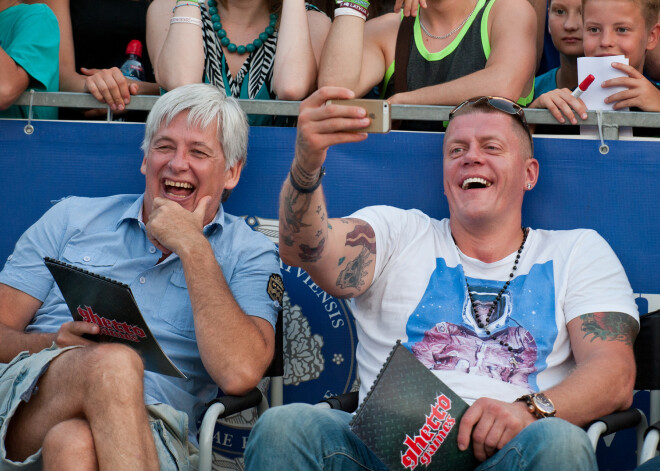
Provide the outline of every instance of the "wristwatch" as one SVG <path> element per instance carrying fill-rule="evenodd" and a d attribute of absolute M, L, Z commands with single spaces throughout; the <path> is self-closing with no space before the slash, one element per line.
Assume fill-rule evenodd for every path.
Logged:
<path fill-rule="evenodd" d="M 555 416 L 556 412 L 555 406 L 549 398 L 543 393 L 534 393 L 521 396 L 516 401 L 526 402 L 529 412 L 539 419 Z"/>

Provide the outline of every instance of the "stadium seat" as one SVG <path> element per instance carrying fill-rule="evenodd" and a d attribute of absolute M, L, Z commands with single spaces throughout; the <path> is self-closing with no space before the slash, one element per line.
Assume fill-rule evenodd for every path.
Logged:
<path fill-rule="evenodd" d="M 235 396 L 227 395 L 218 397 L 209 403 L 203 419 L 199 434 L 199 471 L 212 471 L 212 443 L 215 426 L 218 419 L 226 417 L 257 406 L 257 412 L 259 416 L 271 406 L 282 405 L 283 397 L 284 356 L 283 351 L 283 311 L 280 310 L 276 324 L 275 339 L 275 350 L 274 357 L 263 378 L 270 378 L 270 402 L 260 388 L 256 387 L 244 396 Z"/>

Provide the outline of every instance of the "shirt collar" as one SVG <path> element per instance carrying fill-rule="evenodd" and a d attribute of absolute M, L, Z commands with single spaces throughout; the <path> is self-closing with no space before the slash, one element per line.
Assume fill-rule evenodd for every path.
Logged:
<path fill-rule="evenodd" d="M 117 223 L 117 227 L 126 220 L 136 220 L 142 228 L 145 229 L 145 227 L 142 216 L 142 210 L 144 199 L 144 194 L 142 194 L 129 206 L 119 219 Z M 204 227 L 204 234 L 207 236 L 216 230 L 217 227 L 223 228 L 224 214 L 224 210 L 222 204 L 220 204 L 219 208 L 213 220 Z"/>

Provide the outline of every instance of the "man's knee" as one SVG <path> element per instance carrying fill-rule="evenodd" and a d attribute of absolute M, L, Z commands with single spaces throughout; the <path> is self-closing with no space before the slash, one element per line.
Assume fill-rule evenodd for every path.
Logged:
<path fill-rule="evenodd" d="M 75 469 L 95 469 L 97 466 L 93 435 L 88 423 L 82 419 L 72 419 L 60 423 L 51 428 L 46 435 L 42 447 L 42 453 L 45 470 L 52 469 L 71 469 L 75 463 Z"/>
<path fill-rule="evenodd" d="M 296 403 L 290 405 L 274 407 L 261 416 L 253 429 L 253 434 L 257 439 L 264 436 L 271 437 L 274 435 L 285 435 L 279 439 L 288 439 L 300 429 L 305 430 L 305 425 L 316 424 L 314 420 L 309 420 L 309 416 L 314 416 L 316 412 L 313 407 L 307 404 L 300 404 Z M 308 427 L 308 432 L 313 432 Z"/>
<path fill-rule="evenodd" d="M 328 470 L 333 469 L 386 469 L 382 464 L 351 431 L 349 425 L 351 414 L 342 411 L 320 408 L 306 404 L 292 404 L 271 409 L 258 420 L 250 435 L 245 453 L 246 469 Z"/>
<path fill-rule="evenodd" d="M 272 445 L 275 441 L 284 445 L 284 441 L 296 446 L 302 446 L 309 441 L 309 445 L 331 435 L 346 433 L 348 420 L 341 419 L 340 412 L 320 408 L 307 404 L 296 404 L 274 407 L 261 416 L 252 430 L 248 443 L 248 448 L 252 445 L 261 446 L 264 442 Z"/>
<path fill-rule="evenodd" d="M 143 363 L 138 353 L 129 347 L 119 344 L 104 343 L 88 347 L 82 350 L 84 357 L 83 364 L 89 379 L 93 381 L 114 382 L 115 380 L 126 381 L 132 381 L 142 383 L 144 368 Z"/>

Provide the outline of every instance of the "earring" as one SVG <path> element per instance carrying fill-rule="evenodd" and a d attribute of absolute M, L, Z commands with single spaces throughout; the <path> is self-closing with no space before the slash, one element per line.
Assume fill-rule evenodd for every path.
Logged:
<path fill-rule="evenodd" d="M 527 183 L 527 189 L 530 190 L 531 190 L 532 186 L 531 183 Z"/>

